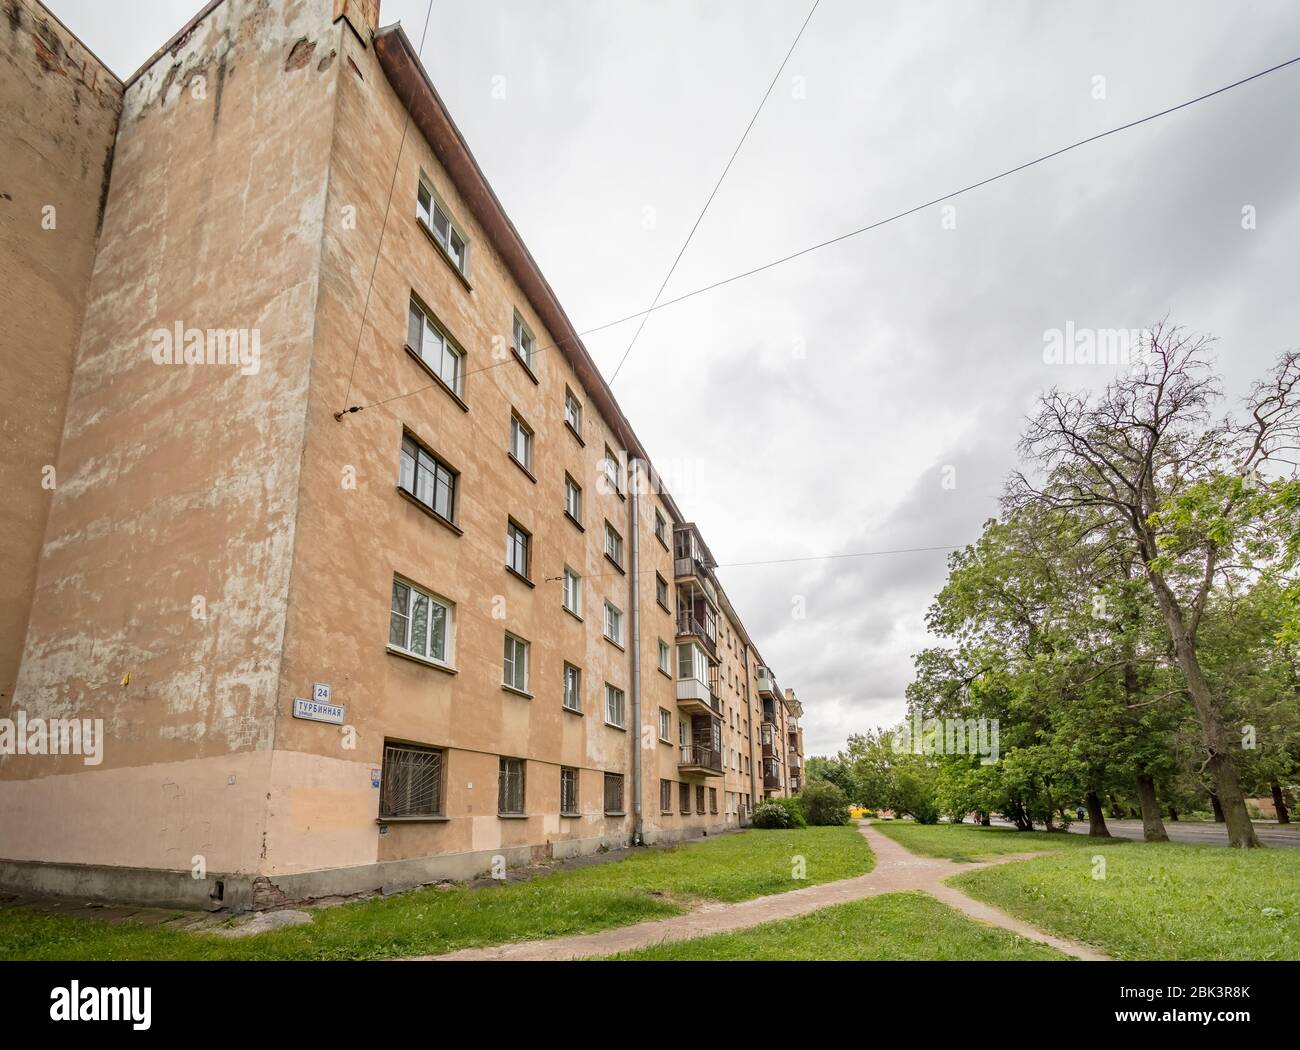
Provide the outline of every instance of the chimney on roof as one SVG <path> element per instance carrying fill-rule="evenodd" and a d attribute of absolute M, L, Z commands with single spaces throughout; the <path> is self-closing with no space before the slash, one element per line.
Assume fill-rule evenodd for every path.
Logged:
<path fill-rule="evenodd" d="M 380 6 L 381 0 L 334 0 L 334 13 L 333 17 L 335 22 L 340 18 L 346 18 L 348 23 L 361 40 L 368 45 L 371 36 L 379 24 Z"/>

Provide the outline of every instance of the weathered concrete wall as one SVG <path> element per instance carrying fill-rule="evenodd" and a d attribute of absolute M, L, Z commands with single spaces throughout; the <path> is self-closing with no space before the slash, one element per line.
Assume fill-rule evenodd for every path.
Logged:
<path fill-rule="evenodd" d="M 47 473 L 56 463 L 67 396 L 90 279 L 122 95 L 122 84 L 69 32 L 34 0 L 0 0 L 0 241 L 0 384 L 4 405 L 0 429 L 0 569 L 0 716 L 8 715 L 25 637 L 54 478 Z"/>
<path fill-rule="evenodd" d="M 292 553 L 330 146 L 338 38 L 331 0 L 225 0 L 182 35 L 128 86 L 58 463 L 59 482 L 51 507 L 15 704 L 30 715 L 103 717 L 107 734 L 102 765 L 88 769 L 79 757 L 14 757 L 0 763 L 0 857 L 168 868 L 202 854 L 211 872 L 255 871 L 262 861 L 277 687 Z M 177 326 L 246 332 L 246 357 L 234 363 L 160 364 L 161 336 Z"/>

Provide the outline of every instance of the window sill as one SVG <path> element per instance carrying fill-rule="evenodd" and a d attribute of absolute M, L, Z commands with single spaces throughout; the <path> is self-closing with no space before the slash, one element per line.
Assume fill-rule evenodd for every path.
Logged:
<path fill-rule="evenodd" d="M 662 610 L 671 615 L 672 611 L 670 607 L 666 604 L 656 599 L 657 603 Z"/>
<path fill-rule="evenodd" d="M 413 815 L 407 816 L 379 817 L 374 820 L 377 825 L 383 825 L 399 823 L 448 823 L 450 818 L 443 815 Z"/>
<path fill-rule="evenodd" d="M 521 461 L 511 451 L 507 450 L 507 456 L 533 484 L 537 484 L 537 478 L 529 468 Z"/>
<path fill-rule="evenodd" d="M 626 575 L 626 571 L 622 565 L 607 553 L 604 556 L 606 560 L 616 568 L 620 574 Z"/>
<path fill-rule="evenodd" d="M 583 623 L 584 621 L 583 617 L 566 606 L 562 604 L 562 610 L 579 623 Z"/>
<path fill-rule="evenodd" d="M 453 675 L 458 674 L 458 669 L 452 666 L 389 644 L 385 649 L 392 655 Z"/>
<path fill-rule="evenodd" d="M 512 346 L 511 351 L 513 357 L 525 372 L 534 385 L 540 385 L 540 381 L 533 369 L 519 352 L 517 348 Z"/>
<path fill-rule="evenodd" d="M 626 732 L 626 725 L 619 725 L 606 720 L 604 724 L 608 727 L 616 729 L 620 731 Z"/>
<path fill-rule="evenodd" d="M 579 531 L 585 533 L 585 526 L 567 510 L 565 510 L 564 515 Z"/>
<path fill-rule="evenodd" d="M 666 746 L 672 747 L 673 745 L 671 739 L 660 737 L 658 741 Z"/>
<path fill-rule="evenodd" d="M 661 668 L 658 668 L 659 673 L 665 677 L 672 681 L 672 676 L 670 672 L 666 671 Z"/>
<path fill-rule="evenodd" d="M 666 551 L 670 550 L 668 543 L 661 537 L 656 533 L 655 537 L 661 545 Z"/>
<path fill-rule="evenodd" d="M 534 695 L 529 692 L 517 688 L 503 683 L 501 687 L 503 691 L 517 695 L 530 700 L 534 698 Z"/>
<path fill-rule="evenodd" d="M 414 221 L 429 240 L 438 255 L 468 291 L 473 291 L 473 286 L 467 276 L 456 264 L 450 255 L 437 239 L 433 232 L 417 215 Z"/>
<path fill-rule="evenodd" d="M 625 811 L 605 811 L 603 816 L 610 817 L 625 817 L 628 813 Z"/>
<path fill-rule="evenodd" d="M 566 418 L 565 422 L 565 426 L 581 447 L 586 447 L 586 443 L 577 429 L 573 427 L 571 423 Z"/>
<path fill-rule="evenodd" d="M 562 812 L 558 815 L 563 819 L 581 819 L 581 814 L 576 812 Z"/>
<path fill-rule="evenodd" d="M 529 815 L 521 813 L 498 813 L 497 815 L 500 820 L 527 820 Z"/>
<path fill-rule="evenodd" d="M 569 707 L 562 704 L 562 710 L 568 714 L 580 717 L 585 717 L 585 713 L 580 709 Z"/>
<path fill-rule="evenodd" d="M 470 411 L 469 406 L 460 395 L 447 384 L 445 380 L 430 367 L 408 343 L 403 345 L 408 354 L 423 371 L 466 413 Z M 463 365 L 467 359 L 467 355 L 461 359 Z"/>
<path fill-rule="evenodd" d="M 624 645 L 605 634 L 604 638 L 607 642 L 622 652 L 626 652 Z"/>
<path fill-rule="evenodd" d="M 512 567 L 508 565 L 503 566 L 509 574 L 515 577 L 530 588 L 535 588 L 535 583 Z"/>
<path fill-rule="evenodd" d="M 669 816 L 674 815 L 672 810 L 660 810 L 661 816 Z"/>
<path fill-rule="evenodd" d="M 457 536 L 463 536 L 464 532 L 460 527 L 424 503 L 400 485 L 396 487 L 399 494 L 409 502 L 442 525 Z"/>

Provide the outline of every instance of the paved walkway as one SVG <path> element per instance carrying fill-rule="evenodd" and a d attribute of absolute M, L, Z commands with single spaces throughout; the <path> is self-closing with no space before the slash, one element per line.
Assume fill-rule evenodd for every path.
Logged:
<path fill-rule="evenodd" d="M 1225 824 L 1207 822 L 1173 821 L 1165 819 L 1164 826 L 1170 840 L 1178 842 L 1227 846 L 1229 841 Z M 1263 845 L 1275 848 L 1300 848 L 1300 824 L 1279 825 L 1275 822 L 1254 821 L 1253 825 L 1258 838 Z M 1106 824 L 1113 837 L 1143 840 L 1143 826 L 1141 820 L 1117 819 L 1107 818 Z M 1073 833 L 1088 834 L 1088 823 L 1086 819 L 1081 822 L 1072 822 L 1068 829 Z"/>
<path fill-rule="evenodd" d="M 604 956 L 663 943 L 734 931 L 772 921 L 796 917 L 825 907 L 889 893 L 916 890 L 925 892 L 975 920 L 997 926 L 1080 959 L 1103 960 L 1107 957 L 1091 947 L 1048 934 L 942 883 L 947 877 L 994 865 L 1040 856 L 1036 853 L 1006 855 L 993 861 L 967 864 L 915 855 L 872 827 L 863 823 L 859 828 L 875 853 L 875 869 L 866 875 L 732 904 L 712 903 L 684 915 L 581 935 L 463 950 L 443 955 L 421 957 L 433 960 L 565 960 Z"/>

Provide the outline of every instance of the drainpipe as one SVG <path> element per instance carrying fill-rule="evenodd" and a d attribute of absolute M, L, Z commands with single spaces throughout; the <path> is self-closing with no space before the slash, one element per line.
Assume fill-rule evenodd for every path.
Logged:
<path fill-rule="evenodd" d="M 630 569 L 631 640 L 632 662 L 632 724 L 634 732 L 631 736 L 632 749 L 633 846 L 642 845 L 642 753 L 640 608 L 639 519 L 639 459 L 634 457 L 629 461 L 630 545 L 631 554 Z"/>
<path fill-rule="evenodd" d="M 757 782 L 758 756 L 755 751 L 754 743 L 755 737 L 753 731 L 752 720 L 754 712 L 751 688 L 751 679 L 756 674 L 758 665 L 756 658 L 747 670 L 746 687 L 747 711 L 749 715 L 749 739 L 751 763 L 750 770 L 751 788 L 750 815 L 759 800 Z M 756 657 L 756 653 L 751 648 L 751 655 Z M 760 720 L 761 718 L 761 700 L 760 702 Z"/>

